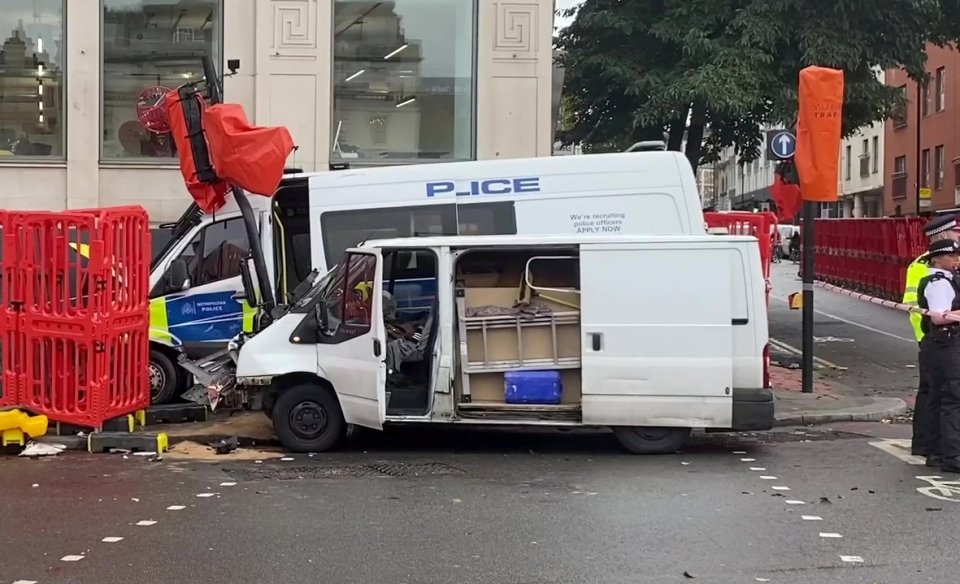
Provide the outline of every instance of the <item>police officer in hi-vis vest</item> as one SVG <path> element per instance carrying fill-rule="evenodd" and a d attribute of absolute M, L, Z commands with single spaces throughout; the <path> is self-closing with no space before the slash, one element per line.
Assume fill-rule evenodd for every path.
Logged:
<path fill-rule="evenodd" d="M 929 267 L 928 275 L 921 279 L 918 289 L 918 305 L 931 313 L 921 316 L 921 325 L 924 335 L 921 345 L 921 362 L 926 362 L 929 384 L 926 408 L 930 413 L 930 427 L 923 429 L 930 434 L 926 456 L 926 466 L 939 467 L 942 472 L 960 473 L 960 281 L 955 273 L 960 265 L 960 241 L 940 240 L 930 244 L 927 256 Z"/>
<path fill-rule="evenodd" d="M 938 451 L 938 446 L 931 443 L 932 438 L 931 429 L 937 424 L 936 413 L 927 406 L 929 391 L 929 381 L 927 369 L 921 354 L 919 361 L 919 386 L 914 411 L 912 449 L 913 455 L 926 456 L 932 452 Z M 927 254 L 925 253 L 914 260 L 907 269 L 905 287 L 902 303 L 918 307 L 918 289 L 920 281 L 928 275 Z M 953 216 L 946 215 L 932 219 L 924 227 L 924 232 L 931 243 L 943 240 L 960 241 L 960 227 Z M 919 345 L 924 335 L 921 326 L 921 317 L 919 313 L 910 313 L 910 322 Z"/>

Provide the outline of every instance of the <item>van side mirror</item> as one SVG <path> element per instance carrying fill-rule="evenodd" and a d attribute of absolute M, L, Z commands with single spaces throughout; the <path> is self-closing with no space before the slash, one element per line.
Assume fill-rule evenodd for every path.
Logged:
<path fill-rule="evenodd" d="M 189 272 L 186 259 L 178 258 L 171 263 L 166 273 L 166 287 L 168 291 L 184 291 L 190 288 L 191 285 L 189 276 Z"/>
<path fill-rule="evenodd" d="M 245 302 L 252 307 L 257 307 L 259 304 L 257 292 L 252 275 L 254 269 L 251 264 L 252 260 L 251 256 L 242 260 L 240 264 L 240 273 Z"/>
<path fill-rule="evenodd" d="M 328 311 L 326 302 L 321 300 L 314 308 L 314 314 L 318 330 L 322 333 L 327 334 L 329 330 Z"/>

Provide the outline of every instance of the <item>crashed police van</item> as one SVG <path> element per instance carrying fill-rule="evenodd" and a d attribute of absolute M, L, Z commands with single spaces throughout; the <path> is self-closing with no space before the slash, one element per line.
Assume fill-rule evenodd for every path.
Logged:
<path fill-rule="evenodd" d="M 268 281 L 278 305 L 293 304 L 299 284 L 307 286 L 336 265 L 345 250 L 367 240 L 412 237 L 471 235 L 609 235 L 704 234 L 703 219 L 695 178 L 687 160 L 677 152 L 654 151 L 563 157 L 462 162 L 285 174 L 273 197 L 250 197 L 267 273 L 258 276 L 258 283 Z M 195 204 L 175 223 L 164 226 L 170 236 L 153 259 L 150 281 L 150 382 L 154 403 L 169 401 L 194 386 L 197 369 L 189 362 L 210 364 L 240 332 L 253 330 L 258 302 L 244 300 L 241 268 L 252 247 L 235 196 L 227 194 L 225 204 L 214 213 L 203 213 Z M 420 277 L 418 265 L 395 265 L 394 293 L 400 317 L 421 314 L 436 297 L 435 279 Z"/>

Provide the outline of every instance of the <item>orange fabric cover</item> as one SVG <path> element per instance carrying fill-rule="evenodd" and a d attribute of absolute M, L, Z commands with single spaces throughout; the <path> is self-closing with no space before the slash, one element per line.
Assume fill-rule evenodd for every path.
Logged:
<path fill-rule="evenodd" d="M 229 187 L 226 182 L 220 181 L 209 183 L 200 181 L 197 176 L 196 165 L 189 139 L 189 132 L 178 91 L 174 90 L 165 95 L 165 104 L 173 138 L 176 145 L 181 171 L 188 190 L 201 210 L 207 213 L 211 213 L 223 206 Z M 202 100 L 198 99 L 201 109 L 204 107 Z"/>
<path fill-rule="evenodd" d="M 294 148 L 292 137 L 286 127 L 260 127 L 251 125 L 244 114 L 242 106 L 235 104 L 216 104 L 206 109 L 203 114 L 203 125 L 213 167 L 220 178 L 249 192 L 271 197 L 281 181 L 287 158 Z"/>
<path fill-rule="evenodd" d="M 841 70 L 819 67 L 807 67 L 799 73 L 799 118 L 797 126 L 797 144 L 795 158 L 803 199 L 809 201 L 832 202 L 838 199 L 839 162 L 842 131 L 842 108 L 844 93 L 844 76 Z"/>
<path fill-rule="evenodd" d="M 794 184 L 788 183 L 780 173 L 775 173 L 774 178 L 774 183 L 771 188 L 771 195 L 777 207 L 779 221 L 790 222 L 799 211 L 802 205 L 802 199 L 800 187 Z"/>

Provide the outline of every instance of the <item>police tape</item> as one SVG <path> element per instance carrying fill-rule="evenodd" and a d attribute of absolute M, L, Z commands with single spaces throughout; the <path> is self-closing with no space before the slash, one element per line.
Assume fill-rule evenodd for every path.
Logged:
<path fill-rule="evenodd" d="M 948 320 L 960 322 L 960 315 L 956 314 L 931 311 L 923 309 L 918 306 L 878 298 L 870 295 L 857 292 L 821 281 L 815 281 L 814 285 L 825 290 L 854 298 L 859 300 L 910 313 L 917 313 L 923 316 L 938 316 Z"/>

